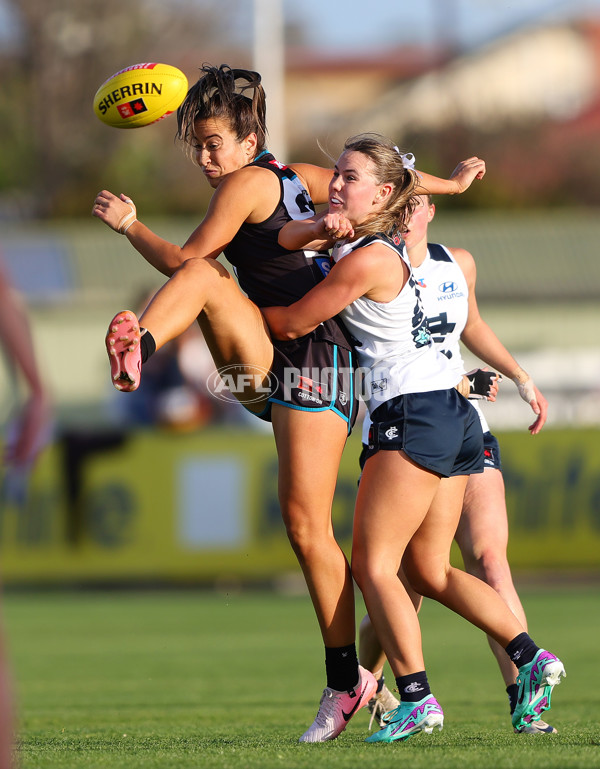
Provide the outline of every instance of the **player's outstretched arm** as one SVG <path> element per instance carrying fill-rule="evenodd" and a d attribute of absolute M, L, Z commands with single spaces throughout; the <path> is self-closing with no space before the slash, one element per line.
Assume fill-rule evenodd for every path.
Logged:
<path fill-rule="evenodd" d="M 273 210 L 269 201 L 280 191 L 273 192 L 273 185 L 279 185 L 275 175 L 264 169 L 243 168 L 233 173 L 221 183 L 211 199 L 206 215 L 183 246 L 175 245 L 157 235 L 137 218 L 137 212 L 133 201 L 125 195 L 117 196 L 105 189 L 96 196 L 91 213 L 115 231 L 125 235 L 137 251 L 160 272 L 169 277 L 189 258 L 217 258 L 231 241 L 242 225 L 257 209 L 260 213 L 258 220 L 267 218 Z M 267 207 L 268 213 L 264 213 L 260 206 Z"/>
<path fill-rule="evenodd" d="M 485 161 L 477 157 L 471 157 L 459 163 L 453 171 L 448 179 L 442 179 L 420 171 L 417 171 L 420 181 L 417 189 L 417 194 L 448 194 L 452 195 L 462 193 L 469 188 L 473 181 L 482 179 L 485 174 Z"/>
<path fill-rule="evenodd" d="M 420 170 L 415 169 L 420 181 L 416 190 L 416 194 L 459 194 L 467 190 L 473 181 L 482 179 L 486 171 L 485 161 L 475 156 L 460 162 L 447 179 L 440 178 Z M 296 163 L 291 166 L 303 182 L 314 204 L 319 205 L 328 201 L 328 189 L 333 173 L 333 169 L 308 164 Z"/>
<path fill-rule="evenodd" d="M 515 383 L 522 399 L 529 405 L 536 416 L 535 420 L 529 427 L 531 434 L 537 434 L 546 423 L 548 406 L 547 402 L 529 375 L 525 372 L 479 313 L 475 291 L 476 279 L 476 266 L 472 255 L 464 249 L 452 248 L 451 251 L 465 275 L 469 288 L 469 310 L 466 324 L 460 339 L 474 355 L 489 365 L 496 371 L 511 379 Z"/>

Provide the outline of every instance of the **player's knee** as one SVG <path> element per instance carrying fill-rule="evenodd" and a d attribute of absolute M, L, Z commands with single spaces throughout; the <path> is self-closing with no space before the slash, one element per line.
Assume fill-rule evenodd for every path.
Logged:
<path fill-rule="evenodd" d="M 485 582 L 498 592 L 501 591 L 502 587 L 512 580 L 510 569 L 505 552 L 500 553 L 493 547 L 482 550 L 475 559 L 465 560 L 465 567 L 467 571 Z"/>
<path fill-rule="evenodd" d="M 227 269 L 215 259 L 200 257 L 193 257 L 188 259 L 178 268 L 177 272 L 182 274 L 191 285 L 197 283 L 204 288 L 211 285 L 219 282 L 224 278 L 232 278 Z"/>
<path fill-rule="evenodd" d="M 404 563 L 403 566 L 410 585 L 415 592 L 422 596 L 430 598 L 436 598 L 444 593 L 448 586 L 448 574 L 450 566 L 447 562 L 436 564 L 426 561 L 415 563 Z"/>
<path fill-rule="evenodd" d="M 351 568 L 353 577 L 360 590 L 363 592 L 371 585 L 377 585 L 391 575 L 393 578 L 394 572 L 392 567 L 386 570 L 385 565 L 378 562 L 374 559 L 370 558 L 366 554 L 355 548 L 352 554 Z"/>
<path fill-rule="evenodd" d="M 323 541 L 315 536 L 314 527 L 310 525 L 310 521 L 306 517 L 299 515 L 286 515 L 284 518 L 288 539 L 296 555 L 301 562 L 305 562 L 309 561 L 311 557 L 311 553 L 315 547 L 317 540 Z"/>

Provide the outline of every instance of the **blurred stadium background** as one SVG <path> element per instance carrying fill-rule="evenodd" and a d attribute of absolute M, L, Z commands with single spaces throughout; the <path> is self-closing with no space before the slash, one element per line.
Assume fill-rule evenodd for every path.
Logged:
<path fill-rule="evenodd" d="M 152 390 L 121 396 L 111 389 L 102 340 L 110 317 L 124 307 L 138 308 L 162 280 L 123 239 L 89 216 L 93 199 L 102 187 L 132 196 L 140 217 L 166 238 L 182 243 L 203 215 L 209 190 L 174 141 L 174 117 L 139 131 L 116 131 L 98 122 L 91 109 L 96 88 L 117 69 L 142 61 L 163 61 L 182 68 L 192 83 L 203 62 L 255 68 L 264 73 L 273 147 L 282 158 L 325 162 L 319 144 L 335 155 L 346 135 L 363 130 L 383 131 L 416 155 L 419 168 L 447 177 L 459 160 L 475 153 L 488 161 L 487 179 L 459 198 L 440 201 L 432 232 L 438 241 L 471 249 L 478 263 L 478 299 L 484 316 L 548 398 L 551 413 L 545 430 L 533 439 L 526 433 L 531 414 L 510 383 L 503 383 L 499 400 L 485 411 L 502 444 L 512 534 L 510 556 L 518 578 L 532 572 L 598 576 L 600 544 L 600 263 L 598 259 L 600 184 L 600 10 L 574 3 L 523 4 L 519 22 L 489 38 L 467 43 L 455 32 L 459 2 L 432 2 L 433 38 L 422 45 L 403 33 L 402 43 L 342 54 L 313 46 L 309 21 L 294 4 L 272 0 L 204 2 L 104 1 L 101 19 L 95 3 L 66 0 L 2 0 L 0 42 L 0 251 L 10 277 L 29 305 L 37 350 L 57 405 L 53 437 L 30 478 L 3 477 L 0 499 L 0 561 L 5 585 L 294 583 L 299 575 L 280 520 L 276 492 L 276 460 L 271 433 L 237 406 L 218 401 L 205 391 L 211 364 L 194 330 L 157 367 Z M 341 470 L 335 509 L 336 529 L 343 543 L 349 543 L 359 447 L 359 434 L 350 439 Z M 7 367 L 0 374 L 2 421 L 8 424 L 19 387 Z M 390 8 L 387 24 L 402 26 L 402 12 Z"/>

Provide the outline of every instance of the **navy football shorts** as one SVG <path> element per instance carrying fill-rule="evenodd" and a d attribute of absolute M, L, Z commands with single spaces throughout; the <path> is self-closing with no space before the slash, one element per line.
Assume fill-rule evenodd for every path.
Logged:
<path fill-rule="evenodd" d="M 497 439 L 490 431 L 486 431 L 483 435 L 484 447 L 484 468 L 492 468 L 502 471 L 500 449 L 499 444 Z"/>
<path fill-rule="evenodd" d="M 417 464 L 444 477 L 481 473 L 484 468 L 483 433 L 478 415 L 465 398 L 453 388 L 423 393 L 411 393 L 398 396 L 378 406 L 371 416 L 373 422 L 369 435 L 369 444 L 362 452 L 362 467 L 368 458 L 381 450 L 401 450 Z"/>
<path fill-rule="evenodd" d="M 502 471 L 500 450 L 498 440 L 490 431 L 486 431 L 483 435 L 484 469 L 490 468 Z M 368 445 L 362 444 L 361 453 L 359 459 L 359 465 L 362 472 L 368 452 Z"/>

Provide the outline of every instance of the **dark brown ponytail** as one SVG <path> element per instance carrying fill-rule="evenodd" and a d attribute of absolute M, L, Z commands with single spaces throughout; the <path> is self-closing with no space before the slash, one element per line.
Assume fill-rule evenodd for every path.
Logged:
<path fill-rule="evenodd" d="M 190 146 L 194 145 L 193 129 L 196 121 L 214 118 L 226 120 L 238 141 L 241 141 L 251 133 L 257 133 L 257 154 L 264 150 L 266 142 L 266 96 L 262 86 L 260 74 L 251 70 L 233 69 L 227 65 L 216 67 L 206 64 L 201 67 L 202 76 L 189 90 L 185 99 L 177 111 L 177 121 L 178 127 L 176 137 Z"/>

